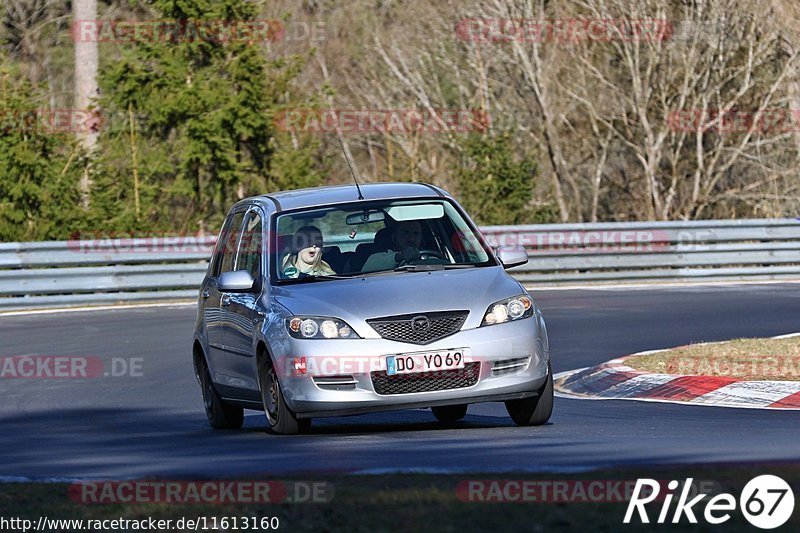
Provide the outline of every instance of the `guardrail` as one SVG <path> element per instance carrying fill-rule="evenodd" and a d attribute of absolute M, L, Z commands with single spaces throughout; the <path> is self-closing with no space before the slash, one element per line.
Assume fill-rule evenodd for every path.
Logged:
<path fill-rule="evenodd" d="M 528 264 L 511 270 L 512 274 L 528 286 L 542 287 L 562 284 L 591 284 L 662 281 L 701 282 L 773 280 L 800 280 L 800 219 L 760 219 L 686 222 L 655 222 L 495 226 L 480 228 L 491 245 L 523 245 L 530 256 Z M 121 302 L 186 300 L 195 298 L 216 237 L 166 237 L 149 239 L 98 239 L 25 243 L 0 243 L 0 310 L 108 304 Z"/>
<path fill-rule="evenodd" d="M 491 244 L 521 244 L 528 250 L 530 259 L 527 265 L 512 270 L 516 277 L 527 284 L 573 284 L 577 283 L 665 281 L 682 282 L 752 281 L 763 280 L 800 279 L 800 219 L 750 219 L 679 222 L 646 222 L 486 227 L 482 231 Z"/>

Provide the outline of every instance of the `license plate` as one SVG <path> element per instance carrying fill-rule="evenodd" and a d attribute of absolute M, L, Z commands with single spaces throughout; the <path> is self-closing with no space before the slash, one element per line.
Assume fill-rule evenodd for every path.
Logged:
<path fill-rule="evenodd" d="M 408 374 L 460 369 L 464 368 L 464 360 L 470 350 L 464 348 L 431 352 L 423 352 L 407 354 L 390 355 L 386 356 L 386 369 L 387 375 Z"/>

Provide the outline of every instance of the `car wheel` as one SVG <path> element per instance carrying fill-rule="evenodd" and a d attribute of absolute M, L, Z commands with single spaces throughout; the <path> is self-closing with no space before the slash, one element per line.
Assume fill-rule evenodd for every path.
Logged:
<path fill-rule="evenodd" d="M 507 401 L 505 403 L 507 411 L 510 416 L 517 425 L 522 426 L 531 426 L 542 425 L 548 421 L 552 413 L 553 408 L 554 392 L 552 372 L 550 364 L 548 364 L 548 375 L 546 383 L 540 390 L 538 396 L 524 399 Z"/>
<path fill-rule="evenodd" d="M 460 405 L 454 405 L 434 407 L 431 408 L 433 413 L 437 420 L 443 423 L 450 424 L 463 419 L 466 414 L 468 406 L 465 404 Z"/>
<path fill-rule="evenodd" d="M 269 428 L 272 433 L 283 435 L 289 435 L 309 432 L 311 424 L 311 419 L 298 419 L 288 407 L 285 402 L 278 378 L 273 365 L 268 361 L 264 361 L 259 370 L 259 379 L 262 401 Z"/>
<path fill-rule="evenodd" d="M 204 364 L 202 368 L 201 386 L 205 410 L 210 426 L 215 429 L 238 429 L 243 425 L 244 417 L 244 409 L 239 407 L 228 404 L 223 401 L 213 385 L 210 372 Z"/>

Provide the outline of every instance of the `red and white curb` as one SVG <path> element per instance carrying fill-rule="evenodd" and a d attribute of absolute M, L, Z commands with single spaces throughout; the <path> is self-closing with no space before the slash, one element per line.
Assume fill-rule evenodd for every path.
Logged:
<path fill-rule="evenodd" d="M 800 381 L 745 381 L 727 377 L 649 373 L 633 369 L 624 363 L 627 359 L 666 350 L 654 350 L 634 354 L 591 367 L 567 371 L 554 375 L 554 383 L 557 396 L 568 398 L 599 399 L 621 399 L 723 407 L 789 410 L 800 410 Z M 784 338 L 800 335 L 796 333 L 774 338 Z"/>

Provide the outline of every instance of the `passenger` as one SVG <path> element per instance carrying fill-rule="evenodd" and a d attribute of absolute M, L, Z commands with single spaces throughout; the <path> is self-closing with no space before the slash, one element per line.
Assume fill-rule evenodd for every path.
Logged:
<path fill-rule="evenodd" d="M 395 223 L 391 227 L 392 250 L 371 254 L 362 268 L 362 272 L 373 272 L 393 269 L 420 259 L 420 253 L 419 248 L 422 241 L 422 225 L 417 219 Z"/>
<path fill-rule="evenodd" d="M 323 239 L 321 231 L 316 226 L 303 226 L 293 236 L 290 252 L 283 261 L 281 267 L 283 278 L 297 278 L 303 276 L 333 275 L 337 273 L 322 259 Z"/>

